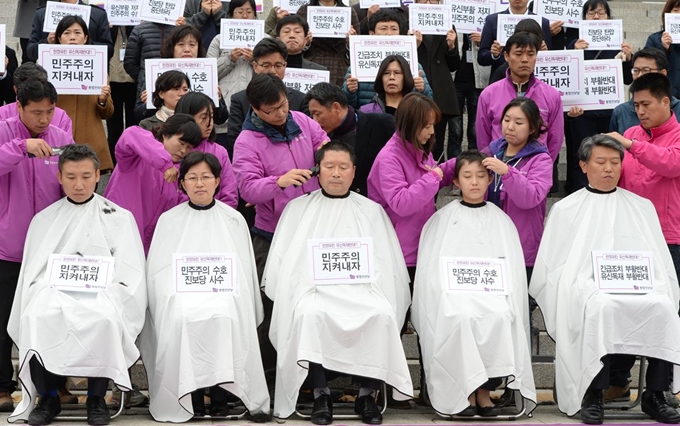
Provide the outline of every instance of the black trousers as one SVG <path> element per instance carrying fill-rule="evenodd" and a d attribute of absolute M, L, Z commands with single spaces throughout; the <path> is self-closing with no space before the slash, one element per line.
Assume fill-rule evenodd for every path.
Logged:
<path fill-rule="evenodd" d="M 258 338 L 263 366 L 268 389 L 271 390 L 275 388 L 277 353 L 269 338 L 269 332 L 272 319 L 273 301 L 267 297 L 263 290 L 261 296 L 263 304 L 264 318 L 262 323 L 258 329 Z M 255 234 L 251 234 L 257 271 L 259 281 L 262 282 L 263 274 L 269 251 L 271 246 L 271 242 L 264 238 Z"/>
<path fill-rule="evenodd" d="M 37 389 L 39 394 L 44 394 L 48 392 L 56 390 L 59 386 L 60 378 L 64 377 L 56 375 L 46 370 L 34 356 L 30 361 L 29 365 L 33 382 Z M 108 389 L 109 379 L 99 377 L 97 378 L 88 378 L 88 396 L 94 396 L 105 397 Z"/>
<path fill-rule="evenodd" d="M 588 183 L 586 175 L 582 171 L 579 165 L 578 154 L 579 149 L 584 139 L 597 134 L 609 132 L 609 127 L 611 116 L 611 112 L 594 115 L 584 115 L 574 118 L 569 118 L 564 122 L 569 128 L 570 136 L 566 141 L 567 165 L 567 176 L 565 186 L 568 195 L 586 187 Z"/>
<path fill-rule="evenodd" d="M 671 364 L 666 361 L 654 358 L 647 358 L 648 366 L 646 373 L 646 388 L 651 391 L 668 391 L 670 384 L 670 380 Z M 592 389 L 606 390 L 610 384 L 610 371 L 613 361 L 621 355 L 612 354 L 614 355 L 607 355 L 602 358 L 603 367 L 593 380 L 589 388 Z"/>
<path fill-rule="evenodd" d="M 134 117 L 133 109 L 136 103 L 136 83 L 126 83 L 110 82 L 112 100 L 114 105 L 114 112 L 112 116 L 106 120 L 108 136 L 107 137 L 109 148 L 114 165 L 116 164 L 115 151 L 115 146 L 123 131 L 128 127 L 139 124 Z"/>
<path fill-rule="evenodd" d="M 446 134 L 446 130 L 447 124 L 450 119 L 454 117 L 453 115 L 447 115 L 443 114 L 441 119 L 435 126 L 435 139 L 436 141 L 432 153 L 435 161 L 439 161 L 444 149 L 444 142 Z M 447 150 L 448 159 L 455 158 L 455 154 L 452 158 L 454 152 L 453 147 L 449 146 Z M 442 162 L 444 159 L 442 156 Z"/>
<path fill-rule="evenodd" d="M 0 260 L 0 392 L 7 392 L 11 393 L 16 390 L 17 382 L 13 380 L 14 369 L 12 364 L 11 355 L 13 342 L 7 332 L 7 327 L 17 286 L 21 265 L 22 263 Z"/>
<path fill-rule="evenodd" d="M 323 388 L 328 386 L 328 373 L 336 373 L 326 369 L 322 365 L 309 362 L 309 369 L 306 381 L 310 388 L 314 389 L 317 388 Z M 382 381 L 372 378 L 357 376 L 353 376 L 353 381 L 358 382 L 361 387 L 378 390 L 382 387 Z"/>
<path fill-rule="evenodd" d="M 464 109 L 467 108 L 467 129 L 468 149 L 473 150 L 477 149 L 476 134 L 476 125 L 477 105 L 479 96 L 483 90 L 476 88 L 474 82 L 468 83 L 456 83 L 456 92 L 460 112 L 460 116 L 454 117 L 449 120 L 448 147 L 447 152 L 450 158 L 454 158 L 450 155 L 457 156 L 462 150 L 462 144 L 464 131 L 463 114 Z"/>
<path fill-rule="evenodd" d="M 27 55 L 27 50 L 29 39 L 27 38 L 20 38 L 20 44 L 22 52 L 21 64 L 23 64 L 29 62 L 34 62 L 29 59 Z"/>

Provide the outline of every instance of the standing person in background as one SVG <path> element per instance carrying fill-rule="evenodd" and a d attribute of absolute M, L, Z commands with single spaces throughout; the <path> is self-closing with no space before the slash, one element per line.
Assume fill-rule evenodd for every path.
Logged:
<path fill-rule="evenodd" d="M 36 9 L 45 6 L 47 0 L 17 0 L 17 7 L 15 17 L 15 24 L 13 33 L 13 37 L 16 37 L 20 39 L 20 45 L 22 53 L 21 63 L 30 62 L 27 52 L 28 43 L 31 33 L 31 28 Z"/>
<path fill-rule="evenodd" d="M 0 74 L 0 104 L 10 104 L 16 101 L 16 94 L 14 90 L 13 74 L 18 69 L 18 63 L 16 53 L 12 48 L 5 46 L 5 56 L 4 61 L 5 71 Z"/>
<path fill-rule="evenodd" d="M 379 69 L 377 75 L 374 85 L 375 94 L 373 102 L 361 106 L 360 111 L 366 113 L 385 113 L 394 116 L 399 105 L 404 96 L 412 92 L 414 85 L 414 80 L 408 62 L 401 55 L 389 55 L 383 60 Z"/>
<path fill-rule="evenodd" d="M 109 62 L 109 76 L 111 91 L 111 96 L 114 108 L 113 115 L 107 121 L 107 136 L 110 154 L 115 167 L 115 145 L 124 129 L 137 124 L 134 114 L 134 109 L 136 102 L 136 89 L 137 85 L 135 81 L 125 70 L 123 65 L 123 61 L 129 36 L 133 30 L 134 26 L 115 26 L 111 28 L 111 35 L 114 46 L 114 54 Z"/>
<path fill-rule="evenodd" d="M 299 15 L 288 15 L 278 21 L 276 28 L 276 32 L 275 37 L 283 42 L 286 46 L 288 50 L 287 67 L 294 68 L 312 69 L 319 70 L 327 70 L 326 67 L 305 59 L 303 55 L 304 54 L 305 42 L 310 33 L 308 23 Z"/>
<path fill-rule="evenodd" d="M 367 8 L 361 8 L 361 3 L 355 3 L 352 7 L 357 15 L 360 22 L 360 29 L 359 33 L 362 35 L 369 35 L 369 21 L 372 15 L 381 10 L 384 10 L 395 14 L 401 22 L 399 26 L 403 29 L 400 35 L 405 35 L 408 28 L 409 18 L 409 12 L 407 7 L 403 3 L 398 7 L 381 8 L 379 4 L 374 4 Z"/>
<path fill-rule="evenodd" d="M 645 48 L 652 47 L 659 49 L 665 53 L 668 61 L 668 77 L 671 82 L 673 90 L 672 95 L 676 98 L 680 99 L 680 44 L 673 44 L 671 35 L 665 30 L 665 19 L 664 17 L 666 13 L 680 13 L 680 0 L 667 0 L 662 11 L 661 16 L 662 30 L 651 34 L 646 41 Z"/>
<path fill-rule="evenodd" d="M 192 25 L 201 31 L 203 44 L 208 47 L 213 39 L 220 34 L 220 20 L 228 18 L 228 10 L 229 6 L 220 0 L 187 0 L 185 5 L 184 16 L 188 25 Z"/>

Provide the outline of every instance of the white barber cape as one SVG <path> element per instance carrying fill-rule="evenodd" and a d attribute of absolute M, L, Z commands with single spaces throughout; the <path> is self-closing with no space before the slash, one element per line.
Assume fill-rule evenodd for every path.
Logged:
<path fill-rule="evenodd" d="M 8 333 L 19 349 L 20 369 L 19 374 L 24 396 L 8 420 L 12 422 L 27 419 L 36 401 L 36 388 L 32 382 L 29 362 L 34 355 L 47 370 L 57 375 L 81 377 L 106 377 L 125 390 L 132 389 L 127 369 L 137 361 L 140 354 L 134 342 L 142 328 L 146 306 L 145 259 L 138 228 L 131 213 L 95 193 L 92 199 L 82 204 L 75 204 L 65 197 L 34 216 L 28 231 L 20 275 L 8 326 Z M 115 258 L 113 281 L 97 293 L 66 293 L 49 286 L 46 274 L 50 254 L 72 254 Z"/>
<path fill-rule="evenodd" d="M 468 396 L 490 378 L 508 377 L 508 388 L 520 391 L 528 414 L 536 407 L 536 394 L 531 364 L 528 301 L 525 266 L 522 249 L 517 231 L 511 219 L 501 210 L 491 203 L 470 208 L 459 201 L 453 201 L 433 215 L 424 227 L 420 241 L 411 320 L 418 333 L 430 400 L 435 410 L 448 415 L 459 413 L 469 406 Z M 450 292 L 441 265 L 441 257 L 505 258 L 508 271 L 508 295 L 479 294 L 471 292 Z"/>
<path fill-rule="evenodd" d="M 278 354 L 274 411 L 275 417 L 288 417 L 293 413 L 301 386 L 307 375 L 309 362 L 317 363 L 330 370 L 384 381 L 395 388 L 394 397 L 398 400 L 411 399 L 413 392 L 412 383 L 400 336 L 400 332 L 410 300 L 408 273 L 396 234 L 387 215 L 377 203 L 351 192 L 344 198 L 330 198 L 318 190 L 291 201 L 286 207 L 276 229 L 266 265 L 263 283 L 267 296 L 274 301 L 270 339 Z M 372 237 L 376 280 L 370 284 L 351 284 L 315 286 L 312 280 L 307 239 Z"/>
<path fill-rule="evenodd" d="M 196 390 L 218 385 L 240 398 L 250 413 L 269 412 L 270 399 L 266 384 L 257 337 L 257 327 L 264 319 L 252 245 L 247 226 L 241 214 L 218 200 L 211 207 L 202 209 L 185 202 L 164 213 L 158 221 L 148 255 L 147 278 L 149 305 L 146 323 L 139 343 L 150 384 L 150 412 L 156 421 L 184 422 L 194 417 L 190 393 Z M 238 257 L 237 269 L 239 285 L 238 291 L 212 293 L 176 293 L 172 279 L 173 253 L 235 253 Z"/>
<path fill-rule="evenodd" d="M 555 204 L 549 215 L 538 253 L 529 291 L 540 306 L 548 333 L 556 342 L 556 391 L 559 410 L 571 416 L 580 411 L 582 399 L 589 385 L 602 368 L 601 358 L 608 354 L 622 354 L 641 355 L 666 360 L 674 364 L 680 364 L 680 319 L 678 315 L 679 290 L 674 266 L 654 208 L 651 202 L 621 188 L 607 194 L 591 192 L 589 187 L 575 193 Z M 627 251 L 649 251 L 653 253 L 654 292 L 644 295 L 629 295 L 600 293 L 594 281 L 592 250 Z M 679 377 L 680 372 L 675 365 L 674 376 Z M 677 380 L 673 386 L 677 394 Z"/>

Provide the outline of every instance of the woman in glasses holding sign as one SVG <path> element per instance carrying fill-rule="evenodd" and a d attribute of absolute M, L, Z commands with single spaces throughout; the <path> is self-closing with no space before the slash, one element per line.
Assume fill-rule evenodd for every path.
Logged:
<path fill-rule="evenodd" d="M 113 164 L 104 127 L 102 120 L 108 119 L 113 115 L 114 109 L 109 85 L 102 86 L 100 95 L 60 95 L 57 102 L 57 106 L 63 109 L 73 122 L 73 136 L 76 143 L 81 144 L 89 144 L 95 151 L 100 161 L 100 168 L 102 173 L 109 173 L 113 168 Z M 82 17 L 70 15 L 63 18 L 59 23 L 55 32 L 55 43 L 66 45 L 84 45 L 90 43 L 88 28 Z"/>
<path fill-rule="evenodd" d="M 372 102 L 362 106 L 359 111 L 367 113 L 386 113 L 394 116 L 401 101 L 405 95 L 412 92 L 415 84 L 409 65 L 405 59 L 399 55 L 390 55 L 384 59 L 377 73 L 377 77 L 374 84 L 375 95 Z"/>
<path fill-rule="evenodd" d="M 567 137 L 567 177 L 565 186 L 566 192 L 570 194 L 583 188 L 587 185 L 587 180 L 578 163 L 578 151 L 582 141 L 586 138 L 593 135 L 608 132 L 613 109 L 592 110 L 586 111 L 579 106 L 572 106 L 567 115 L 565 126 L 571 134 L 571 138 Z M 622 43 L 621 48 L 613 50 L 588 50 L 589 44 L 582 37 L 569 44 L 568 49 L 584 49 L 584 60 L 622 59 L 623 65 L 623 78 L 624 84 L 630 84 L 632 80 L 631 70 L 632 64 L 632 46 L 628 43 Z M 606 0 L 589 0 L 583 5 L 582 20 L 607 20 L 612 19 L 611 10 Z"/>
<path fill-rule="evenodd" d="M 181 162 L 179 174 L 179 188 L 190 200 L 166 212 L 160 217 L 149 253 L 147 267 L 149 307 L 147 322 L 140 339 L 140 345 L 149 378 L 150 412 L 156 421 L 185 422 L 196 416 L 226 416 L 229 412 L 227 401 L 229 393 L 241 399 L 256 423 L 268 420 L 270 400 L 260 356 L 256 328 L 264 319 L 252 245 L 245 220 L 238 212 L 214 198 L 221 184 L 221 164 L 212 154 L 195 151 L 188 154 Z M 210 409 L 206 410 L 204 399 L 205 389 L 210 389 Z"/>

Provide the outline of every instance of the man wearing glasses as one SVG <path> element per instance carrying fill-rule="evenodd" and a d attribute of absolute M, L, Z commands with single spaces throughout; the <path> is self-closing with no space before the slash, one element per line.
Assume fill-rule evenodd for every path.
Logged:
<path fill-rule="evenodd" d="M 644 74 L 653 73 L 660 73 L 667 76 L 668 62 L 667 58 L 664 52 L 656 48 L 649 47 L 636 52 L 633 56 L 632 78 L 635 80 Z M 610 131 L 622 134 L 629 128 L 639 125 L 640 121 L 636 113 L 632 97 L 628 102 L 618 105 L 613 111 L 610 124 Z M 674 97 L 671 98 L 671 108 L 675 113 L 676 119 L 680 120 L 680 101 Z"/>

